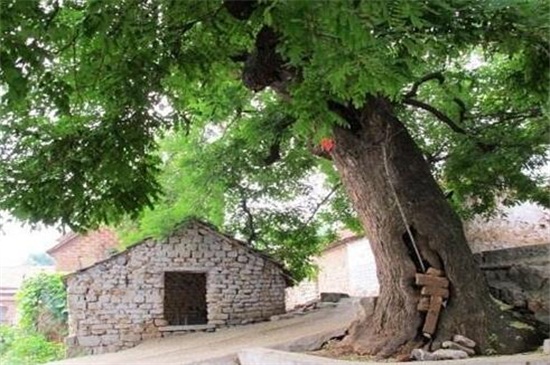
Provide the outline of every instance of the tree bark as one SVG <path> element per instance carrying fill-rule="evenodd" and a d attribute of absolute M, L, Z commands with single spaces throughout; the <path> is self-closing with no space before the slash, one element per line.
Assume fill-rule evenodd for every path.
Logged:
<path fill-rule="evenodd" d="M 379 297 L 352 326 L 347 337 L 342 343 L 344 348 L 357 353 L 387 357 L 400 353 L 409 353 L 412 348 L 435 345 L 457 334 L 462 334 L 476 341 L 481 352 L 492 349 L 500 353 L 512 353 L 525 350 L 526 341 L 533 340 L 533 332 L 523 332 L 509 326 L 512 319 L 499 310 L 491 298 L 483 275 L 474 260 L 464 235 L 461 220 L 452 209 L 432 176 L 427 163 L 405 127 L 395 116 L 390 101 L 380 97 L 371 97 L 362 109 L 338 113 L 348 120 L 351 128 L 333 127 L 335 146 L 332 156 L 343 183 L 366 231 L 376 260 L 380 290 Z M 416 311 L 421 289 L 415 286 L 415 274 L 429 267 L 443 270 L 450 283 L 450 296 L 446 305 L 441 311 L 435 337 L 429 342 L 420 334 L 426 314 Z M 412 241 L 416 243 L 418 255 L 413 246 Z"/>

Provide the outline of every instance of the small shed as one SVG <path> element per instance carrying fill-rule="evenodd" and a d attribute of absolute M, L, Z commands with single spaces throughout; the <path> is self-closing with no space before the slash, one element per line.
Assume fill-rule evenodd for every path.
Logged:
<path fill-rule="evenodd" d="M 114 256 L 66 276 L 69 317 L 69 335 L 66 340 L 70 354 L 94 354 L 116 351 L 134 346 L 143 340 L 165 336 L 182 331 L 211 330 L 221 326 L 244 324 L 263 320 L 285 311 L 285 288 L 292 283 L 290 277 L 281 265 L 240 241 L 222 234 L 209 224 L 194 219 L 180 225 L 165 239 L 158 241 L 147 239 Z"/>

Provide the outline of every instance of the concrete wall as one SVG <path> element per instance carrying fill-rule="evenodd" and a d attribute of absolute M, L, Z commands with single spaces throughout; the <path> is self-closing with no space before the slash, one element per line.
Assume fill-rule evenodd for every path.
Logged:
<path fill-rule="evenodd" d="M 315 279 L 303 281 L 294 287 L 286 289 L 286 306 L 287 310 L 319 298 L 321 292 L 332 292 L 345 293 L 351 296 L 377 296 L 379 288 L 374 257 L 367 239 L 360 237 L 349 237 L 330 246 L 313 260 L 320 271 Z"/>
<path fill-rule="evenodd" d="M 347 244 L 343 244 L 324 251 L 320 256 L 315 259 L 316 264 L 319 266 L 318 283 L 319 292 L 336 292 L 349 293 L 350 290 L 349 269 L 348 255 L 347 250 L 348 246 Z"/>
<path fill-rule="evenodd" d="M 12 288 L 0 288 L 0 324 L 5 325 L 15 325 L 17 321 L 17 305 L 15 299 L 16 289 Z"/>
<path fill-rule="evenodd" d="M 69 336 L 67 341 L 71 354 L 80 353 L 94 354 L 115 351 L 133 346 L 143 340 L 162 336 L 159 328 L 168 324 L 164 315 L 164 273 L 177 271 L 202 273 L 206 274 L 206 295 L 208 324 L 219 326 L 247 323 L 264 319 L 284 312 L 284 290 L 286 285 L 282 270 L 272 261 L 252 251 L 239 242 L 217 233 L 207 225 L 193 221 L 173 233 L 166 239 L 160 242 L 148 240 L 124 252 L 84 270 L 75 273 L 67 277 L 69 320 Z"/>
<path fill-rule="evenodd" d="M 378 295 L 379 289 L 374 256 L 370 247 L 369 241 L 365 238 L 351 242 L 347 245 L 347 249 L 349 268 L 349 290 L 347 293 L 351 296 L 363 297 L 370 296 L 374 296 Z"/>

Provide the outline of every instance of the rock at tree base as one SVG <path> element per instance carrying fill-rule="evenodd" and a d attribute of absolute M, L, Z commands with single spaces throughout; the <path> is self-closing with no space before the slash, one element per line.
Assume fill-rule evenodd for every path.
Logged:
<path fill-rule="evenodd" d="M 475 355 L 475 353 L 474 349 L 466 346 L 464 346 L 452 341 L 447 341 L 443 342 L 442 347 L 448 349 L 460 350 L 465 352 L 469 355 L 471 356 Z"/>
<path fill-rule="evenodd" d="M 459 350 L 445 349 L 441 349 L 437 350 L 432 353 L 421 349 L 414 349 L 411 353 L 411 358 L 420 361 L 450 360 L 465 359 L 469 357 L 465 351 Z"/>
<path fill-rule="evenodd" d="M 466 347 L 473 348 L 476 346 L 476 342 L 464 336 L 460 335 L 454 335 L 452 341 L 455 343 Z"/>
<path fill-rule="evenodd" d="M 340 299 L 345 298 L 349 298 L 349 295 L 344 293 L 337 293 L 323 292 L 321 293 L 320 294 L 320 301 L 323 302 L 329 302 L 336 303 L 340 301 Z"/>
<path fill-rule="evenodd" d="M 545 339 L 543 343 L 543 353 L 547 355 L 550 355 L 550 339 Z"/>

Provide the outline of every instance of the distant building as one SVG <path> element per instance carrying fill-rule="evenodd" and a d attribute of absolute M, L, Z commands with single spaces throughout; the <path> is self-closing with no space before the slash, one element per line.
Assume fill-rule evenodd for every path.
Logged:
<path fill-rule="evenodd" d="M 369 241 L 365 237 L 351 235 L 347 231 L 341 239 L 331 244 L 312 260 L 319 270 L 316 278 L 312 280 L 304 280 L 297 285 L 286 290 L 286 309 L 290 310 L 299 305 L 319 299 L 321 292 L 331 292 L 344 293 L 355 297 L 378 296 L 379 286 L 376 265 Z"/>
<path fill-rule="evenodd" d="M 92 265 L 97 262 L 107 258 L 117 251 L 119 241 L 115 232 L 107 228 L 103 228 L 84 234 L 80 234 L 71 232 L 61 237 L 56 245 L 46 252 L 55 259 L 55 270 L 59 272 L 73 272 Z"/>
<path fill-rule="evenodd" d="M 290 309 L 318 299 L 321 292 L 336 292 L 343 293 L 353 296 L 374 296 L 378 295 L 379 286 L 375 259 L 368 240 L 360 236 L 354 236 L 348 232 L 342 232 L 340 240 L 329 245 L 313 260 L 319 270 L 317 277 L 311 280 L 305 280 L 297 285 L 286 290 L 286 308 Z M 500 258 L 502 254 L 496 251 L 517 252 L 513 249 L 524 248 L 527 253 L 547 250 L 550 243 L 550 210 L 528 202 L 514 207 L 502 209 L 502 215 L 487 219 L 478 216 L 464 224 L 466 237 L 470 247 L 475 254 L 487 256 L 490 251 Z M 536 258 L 542 274 L 542 279 L 533 279 L 544 283 L 549 275 L 548 256 Z M 493 295 L 498 298 L 502 297 L 495 292 L 505 292 L 500 288 L 492 287 Z M 509 304 L 514 302 L 509 295 L 500 299 Z M 530 300 L 525 299 L 523 304 L 519 305 L 513 304 L 517 307 L 526 306 Z M 543 300 L 542 307 L 547 311 L 548 305 Z M 527 293 L 531 288 L 525 287 L 520 289 Z M 489 275 L 488 281 L 495 281 L 493 276 Z M 547 288 L 541 284 L 540 288 Z M 548 299 L 548 294 L 543 297 Z M 546 315 L 550 318 L 550 313 Z"/>
<path fill-rule="evenodd" d="M 15 296 L 23 281 L 28 278 L 37 275 L 38 273 L 45 272 L 50 273 L 54 271 L 53 266 L 33 266 L 23 265 L 25 266 L 5 267 L 0 267 L 0 324 L 14 325 L 17 321 L 17 308 Z"/>

